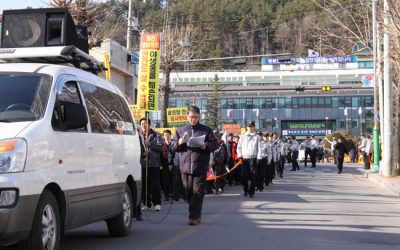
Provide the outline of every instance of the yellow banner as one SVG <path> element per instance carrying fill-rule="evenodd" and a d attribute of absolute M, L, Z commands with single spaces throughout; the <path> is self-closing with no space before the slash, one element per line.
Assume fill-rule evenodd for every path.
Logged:
<path fill-rule="evenodd" d="M 160 58 L 160 49 L 161 33 L 156 33 L 152 34 L 148 33 L 149 34 L 142 34 L 141 39 L 140 50 L 139 65 L 138 86 L 138 90 L 137 103 L 140 110 L 153 111 L 153 112 L 158 111 L 158 86 Z"/>
<path fill-rule="evenodd" d="M 105 76 L 106 74 L 106 80 L 109 81 L 111 80 L 111 70 L 110 61 L 109 57 L 107 53 L 104 53 L 104 65 L 106 69 Z"/>
<path fill-rule="evenodd" d="M 186 122 L 187 120 L 187 108 L 185 107 L 182 107 L 178 108 L 167 108 L 167 123 L 177 123 Z"/>
<path fill-rule="evenodd" d="M 155 131 L 160 134 L 163 134 L 165 130 L 170 130 L 173 137 L 176 132 L 176 128 L 172 127 L 173 128 L 155 128 Z"/>
<path fill-rule="evenodd" d="M 137 105 L 129 105 L 134 119 L 137 124 L 140 120 L 140 119 L 145 117 L 145 111 L 143 110 L 139 110 Z"/>

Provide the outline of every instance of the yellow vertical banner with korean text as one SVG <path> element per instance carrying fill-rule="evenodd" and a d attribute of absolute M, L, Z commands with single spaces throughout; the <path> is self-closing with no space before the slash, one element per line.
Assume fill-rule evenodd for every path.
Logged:
<path fill-rule="evenodd" d="M 139 110 L 154 112 L 158 111 L 158 87 L 160 59 L 160 51 L 161 33 L 145 33 L 141 35 L 140 50 L 139 65 L 138 86 L 138 90 L 137 103 Z"/>
<path fill-rule="evenodd" d="M 104 65 L 106 69 L 105 76 L 106 74 L 106 80 L 109 81 L 111 80 L 111 69 L 110 60 L 108 55 L 105 51 L 104 56 Z"/>

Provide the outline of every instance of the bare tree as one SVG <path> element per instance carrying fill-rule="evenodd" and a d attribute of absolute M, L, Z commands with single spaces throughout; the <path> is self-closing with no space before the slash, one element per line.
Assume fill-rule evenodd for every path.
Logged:
<path fill-rule="evenodd" d="M 53 7 L 64 7 L 68 9 L 76 24 L 87 26 L 90 33 L 89 39 L 89 48 L 99 46 L 104 39 L 109 38 L 116 40 L 120 42 L 125 36 L 127 22 L 123 16 L 124 11 L 126 11 L 126 7 L 124 1 L 118 1 L 114 3 L 108 2 L 103 3 L 90 0 L 50 0 L 49 5 Z"/>
<path fill-rule="evenodd" d="M 167 120 L 166 109 L 169 103 L 169 96 L 171 91 L 170 82 L 170 76 L 171 72 L 179 67 L 185 59 L 189 59 L 194 55 L 194 50 L 192 47 L 189 51 L 189 43 L 191 35 L 192 27 L 188 26 L 180 26 L 177 22 L 176 25 L 171 25 L 171 21 L 169 8 L 168 6 L 164 12 L 164 22 L 162 30 L 161 49 L 161 59 L 160 68 L 162 69 L 164 77 L 164 81 L 160 85 L 160 105 L 159 109 L 161 110 L 161 122 L 160 127 L 167 127 Z"/>
<path fill-rule="evenodd" d="M 389 26 L 387 29 L 390 35 L 391 42 L 390 43 L 391 48 L 390 49 L 391 53 L 390 54 L 391 68 L 393 85 L 393 141 L 392 150 L 393 148 L 392 157 L 392 175 L 400 175 L 400 109 L 400 2 L 395 0 L 388 0 L 390 13 L 389 11 L 391 21 Z"/>

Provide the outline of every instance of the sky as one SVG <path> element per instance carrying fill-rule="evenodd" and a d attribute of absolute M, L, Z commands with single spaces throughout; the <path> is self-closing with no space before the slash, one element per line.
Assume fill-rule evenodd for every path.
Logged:
<path fill-rule="evenodd" d="M 3 11 L 3 10 L 14 9 L 23 9 L 29 7 L 27 6 L 34 8 L 47 7 L 47 3 L 50 1 L 44 0 L 0 0 L 0 13 L 4 12 Z"/>

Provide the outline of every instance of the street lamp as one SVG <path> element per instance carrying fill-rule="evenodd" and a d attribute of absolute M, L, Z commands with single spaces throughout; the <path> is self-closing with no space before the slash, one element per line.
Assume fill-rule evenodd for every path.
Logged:
<path fill-rule="evenodd" d="M 362 111 L 362 107 L 360 106 L 358 110 L 359 118 L 359 122 L 360 136 L 362 135 L 362 126 L 361 121 Z"/>

